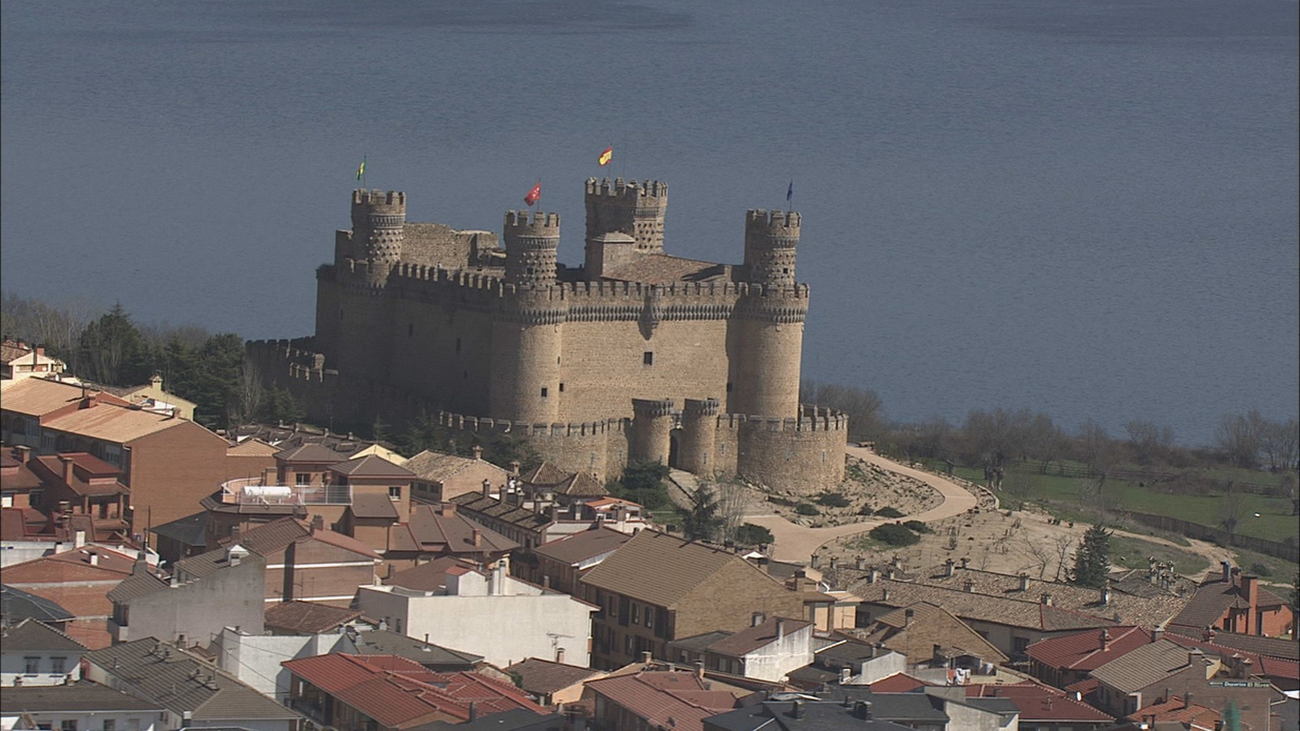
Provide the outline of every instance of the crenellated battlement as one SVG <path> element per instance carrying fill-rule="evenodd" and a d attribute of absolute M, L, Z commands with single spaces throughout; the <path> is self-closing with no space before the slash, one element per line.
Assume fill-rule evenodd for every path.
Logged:
<path fill-rule="evenodd" d="M 559 237 L 560 214 L 553 212 L 522 210 L 508 210 L 505 214 L 504 226 L 507 235 L 554 237 Z"/>
<path fill-rule="evenodd" d="M 404 191 L 383 191 L 379 189 L 358 189 L 353 191 L 351 203 L 355 206 L 366 206 L 378 212 L 389 212 L 381 209 L 391 209 L 395 212 L 405 213 L 406 195 Z"/>
<path fill-rule="evenodd" d="M 586 196 L 613 199 L 628 203 L 638 203 L 645 199 L 662 199 L 666 203 L 668 187 L 667 183 L 656 180 L 648 180 L 640 184 L 635 180 L 625 181 L 621 178 L 617 178 L 611 182 L 610 178 L 599 180 L 593 177 L 586 180 Z M 647 204 L 657 204 L 660 202 L 647 200 Z"/>
<path fill-rule="evenodd" d="M 613 418 L 599 421 L 568 423 L 532 423 L 466 415 L 440 411 L 437 415 L 437 421 L 440 426 L 458 431 L 477 433 L 497 433 L 523 437 L 535 436 L 580 437 L 625 433 L 629 427 L 631 420 Z"/>
<path fill-rule="evenodd" d="M 780 232 L 784 235 L 792 235 L 797 238 L 801 222 L 799 212 L 790 211 L 751 209 L 746 213 L 746 228 L 757 232 L 766 229 L 776 232 Z"/>
<path fill-rule="evenodd" d="M 848 433 L 848 415 L 830 408 L 811 405 L 801 405 L 799 417 L 780 418 L 739 414 L 719 414 L 717 423 L 720 430 L 740 431 L 746 429 L 768 431 L 812 432 L 816 431 Z"/>

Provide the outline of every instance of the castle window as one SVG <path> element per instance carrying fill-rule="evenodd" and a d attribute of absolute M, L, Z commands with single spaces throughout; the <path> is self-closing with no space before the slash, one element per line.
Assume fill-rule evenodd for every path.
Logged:
<path fill-rule="evenodd" d="M 727 393 L 731 393 L 733 390 L 733 385 L 730 381 L 726 385 L 725 389 Z"/>
<path fill-rule="evenodd" d="M 643 353 L 643 364 L 648 366 L 653 365 L 654 356 L 653 352 L 648 351 Z"/>
<path fill-rule="evenodd" d="M 562 394 L 565 390 L 565 385 L 562 381 L 559 385 L 559 390 Z"/>
<path fill-rule="evenodd" d="M 542 387 L 541 390 L 541 397 L 543 398 L 547 398 L 548 396 L 548 388 L 546 387 Z"/>

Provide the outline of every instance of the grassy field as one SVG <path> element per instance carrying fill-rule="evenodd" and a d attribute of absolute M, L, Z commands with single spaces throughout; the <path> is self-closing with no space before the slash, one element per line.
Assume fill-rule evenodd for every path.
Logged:
<path fill-rule="evenodd" d="M 1134 569 L 1146 569 L 1148 565 L 1148 557 L 1154 557 L 1159 561 L 1172 563 L 1176 572 L 1183 575 L 1199 575 L 1209 568 L 1210 563 L 1208 559 L 1198 554 L 1161 544 L 1125 536 L 1112 536 L 1110 540 L 1110 558 L 1113 565 Z"/>
<path fill-rule="evenodd" d="M 1132 511 L 1166 515 L 1206 526 L 1220 527 L 1223 516 L 1223 495 L 1175 495 L 1153 491 L 1148 488 L 1118 480 L 1112 479 L 1105 482 L 1105 503 L 1110 506 Z M 1239 534 L 1280 541 L 1300 532 L 1296 517 L 1291 515 L 1290 500 L 1247 494 L 1242 496 L 1244 513 L 1238 525 Z M 1087 520 L 1088 511 L 1080 502 L 1080 490 L 1091 484 L 1092 480 L 1038 474 L 1034 472 L 1016 472 L 1007 474 L 1003 484 L 1013 479 L 1027 479 L 1031 484 L 1029 502 L 1050 502 L 1053 514 L 1066 519 Z M 982 484 L 983 470 L 976 468 L 957 468 L 957 475 Z M 1005 490 L 999 495 L 1000 499 L 1015 501 Z M 1269 476 L 1252 473 L 1262 478 Z"/>

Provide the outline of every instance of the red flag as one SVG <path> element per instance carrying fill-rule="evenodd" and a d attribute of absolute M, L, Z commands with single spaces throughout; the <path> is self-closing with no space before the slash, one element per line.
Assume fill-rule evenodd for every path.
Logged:
<path fill-rule="evenodd" d="M 529 206 L 534 205 L 539 200 L 541 193 L 541 184 L 540 181 L 534 185 L 524 198 L 525 203 Z"/>

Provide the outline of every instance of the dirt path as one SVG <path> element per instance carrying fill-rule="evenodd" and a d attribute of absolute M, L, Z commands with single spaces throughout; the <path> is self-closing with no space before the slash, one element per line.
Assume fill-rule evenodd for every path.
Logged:
<path fill-rule="evenodd" d="M 750 511 L 744 516 L 744 521 L 768 528 L 775 538 L 772 557 L 778 560 L 806 562 L 821 545 L 829 541 L 863 532 L 889 520 L 883 519 L 867 519 L 857 523 L 821 528 L 811 528 L 795 524 L 772 512 L 763 505 L 751 502 Z M 911 468 L 880 456 L 865 448 L 849 447 L 845 450 L 851 455 L 882 468 L 923 482 L 938 491 L 944 498 L 939 506 L 907 518 L 923 521 L 933 521 L 961 514 L 976 506 L 977 498 L 961 486 L 936 475 Z"/>

